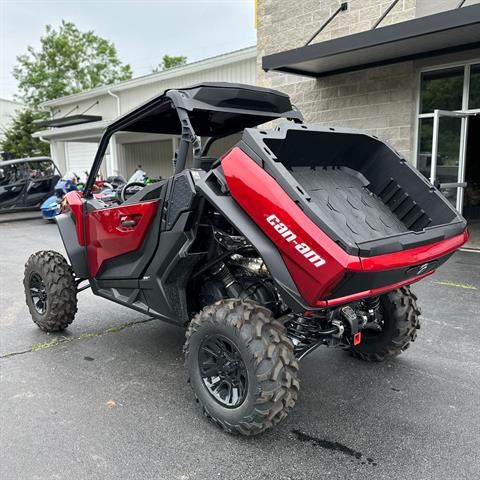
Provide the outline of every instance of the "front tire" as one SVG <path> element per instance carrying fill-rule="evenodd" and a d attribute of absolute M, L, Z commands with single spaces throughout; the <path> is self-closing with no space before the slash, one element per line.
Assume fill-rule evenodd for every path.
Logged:
<path fill-rule="evenodd" d="M 380 362 L 392 357 L 396 356 L 404 352 L 417 337 L 417 330 L 420 329 L 420 312 L 416 302 L 417 298 L 411 291 L 409 287 L 403 287 L 380 296 L 380 304 L 379 311 L 381 327 L 381 331 L 371 331 L 367 329 L 362 331 L 362 340 L 360 344 L 356 346 L 349 347 L 349 350 L 353 356 L 362 360 L 370 362 Z"/>
<path fill-rule="evenodd" d="M 77 309 L 77 288 L 72 269 L 63 256 L 55 251 L 39 251 L 30 256 L 25 266 L 24 283 L 26 302 L 33 320 L 41 330 L 48 332 L 62 331 L 72 323 Z"/>
<path fill-rule="evenodd" d="M 252 301 L 243 301 L 234 299 L 220 301 L 203 309 L 191 322 L 186 335 L 185 351 L 188 376 L 196 398 L 203 408 L 205 415 L 227 432 L 248 435 L 257 435 L 284 419 L 295 404 L 299 392 L 298 363 L 294 356 L 292 343 L 284 334 L 284 326 L 274 320 L 271 312 Z"/>

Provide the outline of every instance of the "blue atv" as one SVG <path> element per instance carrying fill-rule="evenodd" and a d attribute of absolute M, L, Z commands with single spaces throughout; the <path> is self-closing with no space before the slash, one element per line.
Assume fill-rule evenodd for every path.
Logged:
<path fill-rule="evenodd" d="M 42 213 L 43 218 L 49 221 L 53 221 L 54 217 L 60 213 L 61 203 L 66 193 L 77 190 L 80 185 L 76 182 L 78 177 L 74 175 L 67 175 L 58 181 L 54 188 L 55 194 L 46 199 L 42 204 L 40 208 Z"/>

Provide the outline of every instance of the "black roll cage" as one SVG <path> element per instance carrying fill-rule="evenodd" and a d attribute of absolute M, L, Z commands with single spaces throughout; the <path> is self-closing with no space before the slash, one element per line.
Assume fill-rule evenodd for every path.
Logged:
<path fill-rule="evenodd" d="M 175 175 L 184 170 L 190 145 L 193 149 L 193 168 L 199 168 L 200 159 L 208 150 L 215 140 L 240 132 L 245 128 L 258 125 L 278 118 L 282 118 L 303 124 L 303 116 L 290 102 L 288 96 L 275 90 L 247 85 L 224 83 L 205 83 L 178 90 L 167 90 L 161 95 L 153 98 L 110 124 L 106 129 L 101 139 L 84 191 L 84 198 L 91 198 L 93 186 L 111 137 L 117 132 L 126 131 L 180 135 L 180 143 L 173 160 Z M 192 125 L 192 116 L 193 112 L 202 113 L 208 118 L 202 122 L 207 123 L 211 114 L 223 114 L 225 118 L 225 125 L 233 118 L 238 124 L 230 128 L 217 123 L 217 135 L 204 135 L 210 137 L 202 149 L 201 139 Z M 215 97 L 211 97 L 213 89 L 222 89 L 223 94 L 231 89 L 231 101 L 237 101 L 233 107 L 224 101 L 215 103 Z M 178 119 L 178 124 L 167 123 L 163 125 L 158 121 L 174 110 Z M 269 97 L 271 107 L 268 111 L 268 100 L 261 108 L 251 108 L 262 96 Z M 274 111 L 279 104 L 287 105 L 286 111 Z M 206 131 L 211 127 L 205 125 Z M 278 99 L 278 105 L 274 103 Z M 245 125 L 241 124 L 244 119 Z"/>

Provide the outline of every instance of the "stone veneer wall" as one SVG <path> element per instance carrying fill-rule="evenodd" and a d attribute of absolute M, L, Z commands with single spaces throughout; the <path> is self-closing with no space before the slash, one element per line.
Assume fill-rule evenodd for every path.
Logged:
<path fill-rule="evenodd" d="M 278 89 L 288 94 L 303 113 L 307 122 L 325 124 L 344 127 L 363 128 L 389 142 L 405 157 L 411 160 L 414 139 L 415 107 L 417 84 L 413 62 L 409 62 L 317 79 L 272 72 L 265 73 L 261 67 L 261 58 L 266 55 L 302 46 L 339 5 L 339 0 L 258 0 L 257 53 L 257 84 Z M 370 29 L 391 2 L 383 0 L 350 0 L 348 11 L 340 13 L 332 23 L 315 39 L 314 43 L 344 36 Z M 401 0 L 382 23 L 381 26 L 413 19 L 416 12 L 416 0 Z"/>

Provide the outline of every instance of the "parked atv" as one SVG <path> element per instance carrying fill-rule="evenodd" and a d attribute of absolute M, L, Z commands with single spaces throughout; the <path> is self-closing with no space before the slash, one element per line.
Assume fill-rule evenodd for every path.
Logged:
<path fill-rule="evenodd" d="M 274 90 L 234 84 L 205 84 L 177 90 L 169 90 L 112 123 L 104 133 L 82 196 L 72 191 L 65 196 L 70 210 L 56 218 L 69 260 L 54 251 L 40 251 L 27 260 L 24 282 L 27 304 L 36 325 L 48 332 L 63 330 L 73 321 L 77 308 L 77 293 L 86 281 L 93 293 L 140 312 L 186 328 L 185 357 L 190 384 L 206 415 L 226 431 L 248 435 L 258 434 L 282 420 L 294 406 L 299 392 L 299 360 L 320 345 L 339 346 L 361 360 L 376 362 L 402 353 L 415 339 L 420 326 L 418 305 L 409 285 L 430 275 L 467 241 L 466 222 L 425 178 L 385 143 L 363 131 L 304 124 L 300 113 L 291 103 L 289 97 Z M 93 196 L 92 187 L 111 136 L 121 131 L 180 135 L 181 141 L 174 160 L 174 176 L 136 190 L 125 185 L 123 197 L 112 206 Z M 243 131 L 242 140 L 220 158 L 208 157 L 209 148 L 218 139 Z M 257 125 L 283 118 L 285 122 L 273 129 L 256 129 Z M 189 148 L 193 156 L 192 168 L 185 168 Z M 200 138 L 210 137 L 203 146 Z"/>
<path fill-rule="evenodd" d="M 78 176 L 73 172 L 67 172 L 55 185 L 54 190 L 54 194 L 45 200 L 40 207 L 43 218 L 49 221 L 53 220 L 55 216 L 59 214 L 61 210 L 61 206 L 63 199 L 68 192 L 75 191 L 78 189 Z"/>

